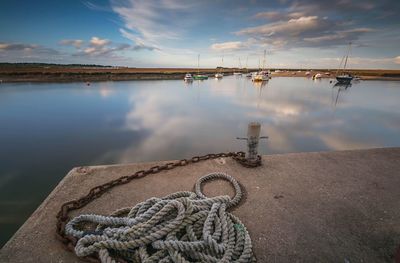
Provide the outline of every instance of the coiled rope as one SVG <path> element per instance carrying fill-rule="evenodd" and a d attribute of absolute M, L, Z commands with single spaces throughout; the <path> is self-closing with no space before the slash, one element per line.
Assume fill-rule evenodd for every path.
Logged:
<path fill-rule="evenodd" d="M 108 216 L 89 214 L 81 215 L 74 218 L 66 225 L 65 230 L 67 234 L 79 238 L 75 248 L 76 255 L 82 257 L 97 253 L 101 261 L 105 263 L 124 262 L 177 262 L 181 263 L 198 262 L 255 262 L 250 236 L 246 228 L 238 218 L 225 210 L 238 204 L 242 197 L 242 191 L 238 182 L 232 177 L 223 173 L 211 173 L 200 178 L 195 185 L 195 192 L 185 191 L 177 192 L 161 198 L 153 197 L 130 208 L 125 208 L 115 211 L 112 215 Z M 201 190 L 202 183 L 213 179 L 221 179 L 229 181 L 235 189 L 234 199 L 227 196 L 206 197 Z M 89 223 L 98 225 L 94 231 L 86 231 L 82 229 Z"/>

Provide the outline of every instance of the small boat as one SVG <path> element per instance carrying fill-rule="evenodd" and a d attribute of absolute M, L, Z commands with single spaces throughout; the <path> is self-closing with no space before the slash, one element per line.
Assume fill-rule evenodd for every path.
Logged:
<path fill-rule="evenodd" d="M 184 78 L 184 81 L 190 82 L 188 81 L 193 81 L 193 78 L 191 74 L 189 73 L 187 73 Z"/>
<path fill-rule="evenodd" d="M 208 75 L 202 74 L 200 74 L 199 63 L 200 57 L 200 53 L 198 56 L 198 74 L 194 75 L 193 78 L 195 80 L 203 80 L 208 79 Z"/>
<path fill-rule="evenodd" d="M 267 71 L 261 71 L 257 73 L 253 76 L 252 80 L 255 82 L 264 81 L 268 81 L 270 78 L 270 73 Z"/>
<path fill-rule="evenodd" d="M 221 63 L 220 72 L 218 72 L 218 66 L 217 68 L 215 76 L 216 79 L 220 79 L 223 78 L 223 72 L 222 74 L 223 66 L 223 58 L 222 56 Z"/>
<path fill-rule="evenodd" d="M 203 80 L 208 79 L 208 75 L 200 74 L 196 74 L 198 75 L 194 75 L 193 78 L 195 80 Z"/>
<path fill-rule="evenodd" d="M 263 66 L 262 70 L 257 73 L 254 76 L 253 74 L 252 81 L 254 82 L 258 82 L 267 81 L 271 78 L 271 74 L 270 71 L 267 71 L 263 68 L 265 68 L 265 62 L 266 50 L 264 50 L 264 53 Z"/>
<path fill-rule="evenodd" d="M 223 74 L 221 73 L 216 73 L 215 75 L 215 79 L 216 78 L 218 79 L 223 78 Z"/>
<path fill-rule="evenodd" d="M 246 72 L 245 77 L 248 78 L 252 78 L 253 75 L 251 75 L 253 74 L 249 72 L 248 65 L 248 57 L 247 55 L 246 62 Z"/>
<path fill-rule="evenodd" d="M 329 72 L 325 72 L 324 75 L 329 76 L 330 76 L 330 73 Z"/>
<path fill-rule="evenodd" d="M 347 65 L 348 59 L 350 52 L 351 48 L 351 44 L 350 42 L 349 47 L 346 56 L 343 58 L 340 64 L 339 69 L 337 73 L 336 78 L 339 83 L 345 84 L 349 84 L 353 80 L 353 76 L 349 73 L 344 73 Z M 339 76 L 340 67 L 343 61 L 344 58 L 344 64 L 343 69 L 341 74 Z"/>
<path fill-rule="evenodd" d="M 242 76 L 242 72 L 240 72 L 241 69 L 242 71 L 241 61 L 239 57 L 239 69 L 238 67 L 239 71 L 239 72 L 234 72 L 233 75 L 240 76 Z"/>
<path fill-rule="evenodd" d="M 312 74 L 310 73 L 312 72 L 309 71 L 305 72 L 306 77 L 307 76 L 310 76 Z"/>
<path fill-rule="evenodd" d="M 339 83 L 343 83 L 344 84 L 349 83 L 353 80 L 353 76 L 349 74 L 341 74 L 343 75 L 336 76 L 336 78 Z"/>
<path fill-rule="evenodd" d="M 322 78 L 322 74 L 318 73 L 316 74 L 312 77 L 313 80 L 317 79 L 321 79 Z"/>

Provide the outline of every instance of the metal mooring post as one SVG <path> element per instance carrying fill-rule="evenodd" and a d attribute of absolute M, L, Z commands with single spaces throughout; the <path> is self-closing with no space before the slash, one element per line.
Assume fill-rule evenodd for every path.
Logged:
<path fill-rule="evenodd" d="M 253 163 L 257 162 L 258 158 L 258 150 L 259 140 L 262 139 L 268 139 L 268 137 L 266 136 L 261 136 L 260 138 L 261 124 L 257 122 L 249 122 L 248 127 L 247 138 L 238 137 L 237 139 L 243 140 L 247 140 L 247 154 L 246 158 L 249 163 Z"/>

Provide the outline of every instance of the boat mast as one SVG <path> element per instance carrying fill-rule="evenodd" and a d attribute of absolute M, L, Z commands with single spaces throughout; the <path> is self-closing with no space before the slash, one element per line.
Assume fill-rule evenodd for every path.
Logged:
<path fill-rule="evenodd" d="M 351 47 L 351 43 L 350 41 L 348 51 L 346 57 L 345 56 L 345 61 L 343 70 L 347 69 L 346 68 L 347 63 L 350 52 Z"/>
<path fill-rule="evenodd" d="M 246 73 L 248 73 L 249 72 L 248 67 L 248 55 L 246 58 Z"/>
<path fill-rule="evenodd" d="M 199 64 L 200 54 L 198 54 L 198 75 L 199 73 Z"/>
<path fill-rule="evenodd" d="M 263 71 L 265 70 L 265 62 L 266 54 L 266 50 L 264 50 L 263 64 L 262 72 Z"/>

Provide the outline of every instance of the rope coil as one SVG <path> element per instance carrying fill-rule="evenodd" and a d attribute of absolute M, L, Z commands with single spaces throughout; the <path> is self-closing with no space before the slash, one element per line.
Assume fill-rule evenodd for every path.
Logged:
<path fill-rule="evenodd" d="M 181 263 L 198 262 L 255 262 L 250 236 L 246 228 L 237 217 L 225 210 L 236 206 L 242 197 L 242 191 L 238 182 L 232 177 L 223 173 L 211 173 L 200 178 L 195 185 L 195 192 L 185 191 L 173 193 L 162 198 L 153 197 L 132 207 L 118 210 L 109 216 L 104 216 L 91 214 L 81 215 L 74 218 L 65 225 L 65 234 L 78 238 L 75 248 L 76 256 L 83 257 L 97 253 L 101 261 L 109 263 L 120 262 L 177 262 Z M 201 191 L 201 185 L 207 180 L 220 179 L 229 181 L 235 189 L 234 199 L 227 196 L 206 197 Z M 79 228 L 86 223 L 96 224 L 95 230 L 87 231 Z"/>

